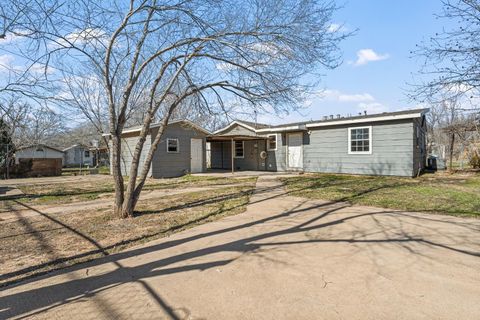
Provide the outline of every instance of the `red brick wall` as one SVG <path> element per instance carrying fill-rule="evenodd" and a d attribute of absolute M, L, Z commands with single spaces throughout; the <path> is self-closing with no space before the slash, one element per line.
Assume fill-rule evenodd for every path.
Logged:
<path fill-rule="evenodd" d="M 31 170 L 23 174 L 26 177 L 49 176 L 60 176 L 62 173 L 62 158 L 49 158 L 47 159 L 21 159 L 21 161 L 27 161 L 32 160 L 32 165 Z"/>

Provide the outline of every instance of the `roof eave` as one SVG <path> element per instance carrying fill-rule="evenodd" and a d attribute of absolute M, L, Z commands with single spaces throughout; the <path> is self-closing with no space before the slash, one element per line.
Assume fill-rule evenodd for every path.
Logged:
<path fill-rule="evenodd" d="M 337 125 L 350 124 L 370 122 L 390 121 L 406 119 L 412 119 L 422 117 L 428 110 L 427 108 L 426 110 L 409 114 L 395 115 L 390 115 L 379 117 L 364 118 L 354 119 L 343 120 L 333 121 L 319 122 L 307 124 L 306 125 L 307 128 L 312 128 L 317 127 Z"/>
<path fill-rule="evenodd" d="M 307 129 L 306 125 L 296 125 L 294 126 L 290 126 L 280 127 L 270 128 L 258 129 L 255 131 L 259 133 L 278 132 L 299 131 L 306 131 Z"/>
<path fill-rule="evenodd" d="M 235 125 L 238 125 L 243 127 L 254 132 L 256 132 L 256 129 L 246 124 L 239 121 L 235 120 L 223 128 L 220 129 L 213 132 L 212 134 L 215 135 L 220 133 L 229 129 Z"/>

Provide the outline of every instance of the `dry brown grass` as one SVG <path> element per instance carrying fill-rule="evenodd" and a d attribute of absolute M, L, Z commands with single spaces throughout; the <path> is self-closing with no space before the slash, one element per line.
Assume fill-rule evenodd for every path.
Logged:
<path fill-rule="evenodd" d="M 108 254 L 188 228 L 226 216 L 243 212 L 255 184 L 255 179 L 235 180 L 236 185 L 219 189 L 165 196 L 153 199 L 141 200 L 138 204 L 136 217 L 122 220 L 113 217 L 109 208 L 103 208 L 95 210 L 85 210 L 67 214 L 47 214 L 40 211 L 38 215 L 29 217 L 19 215 L 19 219 L 0 222 L 0 263 L 2 271 L 0 278 L 0 285 L 4 285 L 53 270 L 96 258 Z M 15 210 L 19 207 L 36 207 L 30 202 L 20 199 L 8 201 L 11 204 L 4 205 L 4 210 Z M 196 179 L 195 181 L 178 180 L 179 186 L 195 186 L 212 184 L 214 180 Z M 91 186 L 81 185 L 61 186 L 66 190 L 75 191 L 82 190 L 89 192 Z M 29 192 L 48 193 L 52 190 L 29 187 Z M 218 183 L 226 183 L 222 181 L 214 181 Z"/>
<path fill-rule="evenodd" d="M 114 191 L 112 176 L 104 175 L 97 175 L 86 179 L 82 177 L 64 182 L 60 179 L 58 182 L 40 183 L 35 183 L 23 185 L 17 186 L 26 196 L 16 199 L 25 203 L 30 204 L 42 205 L 47 204 L 58 204 L 93 200 L 105 197 L 109 197 Z M 230 178 L 203 176 L 195 176 L 187 175 L 179 178 L 167 179 L 147 179 L 144 190 L 174 189 L 192 187 L 200 187 L 224 185 L 233 185 L 255 181 L 255 178 Z"/>

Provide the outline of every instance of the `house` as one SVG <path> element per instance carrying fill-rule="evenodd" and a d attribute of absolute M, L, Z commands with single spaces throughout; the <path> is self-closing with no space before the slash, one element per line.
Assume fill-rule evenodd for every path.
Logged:
<path fill-rule="evenodd" d="M 60 159 L 63 161 L 64 152 L 60 150 L 50 146 L 43 144 L 37 144 L 23 147 L 17 149 L 15 153 L 15 162 L 17 165 L 20 161 L 20 159 Z"/>
<path fill-rule="evenodd" d="M 95 166 L 94 155 L 94 150 L 86 145 L 80 144 L 75 144 L 63 150 L 64 154 L 64 166 L 70 167 L 83 166 L 88 166 L 92 167 Z"/>
<path fill-rule="evenodd" d="M 170 122 L 163 133 L 163 137 L 155 151 L 151 165 L 149 175 L 155 178 L 164 178 L 181 176 L 187 173 L 194 173 L 206 171 L 206 138 L 211 132 L 187 120 L 180 120 Z M 129 175 L 132 160 L 135 148 L 139 138 L 141 126 L 128 128 L 123 130 L 122 135 L 122 140 L 121 169 L 123 175 Z M 151 124 L 149 133 L 140 156 L 140 164 L 142 165 L 149 151 L 157 133 L 162 123 Z"/>
<path fill-rule="evenodd" d="M 429 109 L 416 109 L 397 112 L 343 117 L 326 117 L 322 120 L 293 123 L 273 126 L 237 120 L 210 135 L 207 140 L 210 144 L 211 169 L 278 171 L 295 171 L 378 175 L 415 176 L 426 167 L 426 125 L 425 114 Z"/>

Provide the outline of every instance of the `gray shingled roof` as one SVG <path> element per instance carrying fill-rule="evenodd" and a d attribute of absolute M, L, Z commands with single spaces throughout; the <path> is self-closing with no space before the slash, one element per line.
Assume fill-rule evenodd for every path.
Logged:
<path fill-rule="evenodd" d="M 237 122 L 242 123 L 246 125 L 254 128 L 257 129 L 269 128 L 270 126 L 266 124 L 253 122 L 241 120 L 236 120 Z"/>
<path fill-rule="evenodd" d="M 333 119 L 329 118 L 324 120 L 315 120 L 300 122 L 288 123 L 277 125 L 266 125 L 262 124 L 263 127 L 257 127 L 257 129 L 270 128 L 279 128 L 289 126 L 297 126 L 309 124 L 314 123 L 323 123 L 334 122 L 340 120 L 351 120 L 364 119 L 366 120 L 380 117 L 389 116 L 394 116 L 415 113 L 419 113 L 426 112 L 430 109 L 426 108 L 419 109 L 415 109 L 405 110 L 393 112 L 385 112 L 376 114 L 366 115 L 359 115 L 347 117 L 334 117 Z M 240 122 L 245 122 L 244 120 Z"/>

